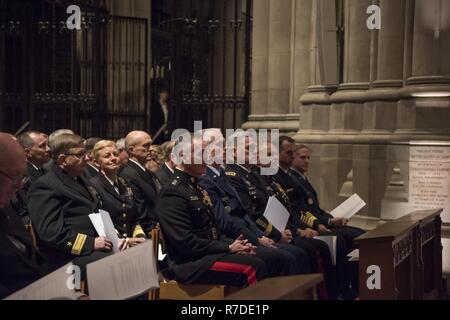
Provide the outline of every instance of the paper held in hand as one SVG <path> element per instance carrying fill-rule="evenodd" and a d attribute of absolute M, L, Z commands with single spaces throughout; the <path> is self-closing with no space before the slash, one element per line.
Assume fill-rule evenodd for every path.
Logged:
<path fill-rule="evenodd" d="M 78 292 L 75 292 L 74 287 L 75 287 L 74 280 L 76 280 L 76 276 L 73 272 L 77 270 L 71 263 L 69 263 L 26 287 L 5 298 L 5 300 L 75 300 L 82 295 Z"/>
<path fill-rule="evenodd" d="M 111 241 L 113 245 L 113 249 L 114 253 L 120 252 L 119 245 L 119 239 L 109 213 L 103 210 L 99 210 L 99 213 L 95 213 L 88 215 L 95 229 L 100 237 L 106 237 Z"/>
<path fill-rule="evenodd" d="M 366 204 L 357 194 L 353 194 L 353 195 L 333 210 L 330 213 L 333 217 L 338 218 L 342 218 L 349 219 L 363 208 Z"/>
<path fill-rule="evenodd" d="M 134 298 L 143 294 L 153 289 L 159 288 L 159 278 L 157 270 L 152 240 L 147 240 L 146 242 L 138 245 L 116 254 L 107 257 L 87 265 L 87 276 L 89 287 L 89 295 L 92 300 L 121 300 Z"/>
<path fill-rule="evenodd" d="M 280 201 L 275 197 L 273 196 L 269 198 L 264 214 L 264 216 L 278 231 L 285 231 L 287 224 L 290 214 Z"/>

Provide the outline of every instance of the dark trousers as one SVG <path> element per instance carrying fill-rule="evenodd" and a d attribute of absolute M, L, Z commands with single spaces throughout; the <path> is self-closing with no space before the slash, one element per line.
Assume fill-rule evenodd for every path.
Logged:
<path fill-rule="evenodd" d="M 345 238 L 339 231 L 341 229 L 330 229 L 333 231 L 330 233 L 321 233 L 320 236 L 336 236 L 336 265 L 332 267 L 336 283 L 336 293 L 342 296 L 346 296 L 351 285 L 350 283 L 352 276 L 348 268 L 347 264 L 347 254 L 349 253 L 349 249 L 347 247 L 347 242 Z M 326 244 L 324 245 L 328 248 Z"/>
<path fill-rule="evenodd" d="M 365 233 L 365 231 L 361 229 L 355 227 L 345 226 L 346 227 L 336 228 L 332 228 L 331 230 L 336 233 L 342 236 L 344 239 L 346 243 L 346 249 L 349 251 L 345 253 L 347 254 L 349 253 L 358 247 L 354 244 L 354 239 Z"/>
<path fill-rule="evenodd" d="M 352 262 L 348 262 L 346 256 L 352 251 L 358 247 L 353 240 L 366 232 L 361 229 L 354 227 L 347 226 L 339 228 L 332 228 L 333 234 L 338 235 L 338 246 L 339 244 L 339 237 L 343 243 L 340 247 L 345 247 L 342 259 L 344 261 L 342 266 L 344 275 L 345 275 L 342 285 L 343 287 L 343 293 L 344 297 L 352 298 L 358 295 L 359 287 L 359 272 L 358 263 Z"/>
<path fill-rule="evenodd" d="M 227 285 L 237 287 L 246 287 L 253 284 L 263 279 L 267 276 L 267 270 L 264 261 L 259 258 L 254 256 L 250 256 L 233 254 L 229 254 L 220 258 L 204 273 L 196 280 L 196 283 L 222 285 Z"/>
<path fill-rule="evenodd" d="M 304 249 L 293 244 L 276 243 L 275 247 L 276 246 L 279 249 L 284 251 L 290 254 L 295 260 L 296 272 L 295 274 L 306 274 L 311 273 L 311 263 L 307 253 Z"/>
<path fill-rule="evenodd" d="M 258 246 L 256 249 L 256 256 L 264 261 L 268 272 L 268 276 L 273 277 L 293 275 L 297 273 L 296 260 L 295 256 L 286 251 L 275 248 L 271 248 L 262 246 Z"/>
<path fill-rule="evenodd" d="M 323 272 L 325 280 L 326 287 L 328 294 L 328 298 L 332 299 L 336 298 L 339 292 L 339 280 L 343 275 L 343 270 L 337 267 L 333 266 L 331 255 L 330 251 L 326 243 L 320 240 L 309 238 L 302 238 L 298 236 L 294 238 L 293 243 L 298 246 L 304 248 L 307 253 L 312 265 L 312 272 Z"/>

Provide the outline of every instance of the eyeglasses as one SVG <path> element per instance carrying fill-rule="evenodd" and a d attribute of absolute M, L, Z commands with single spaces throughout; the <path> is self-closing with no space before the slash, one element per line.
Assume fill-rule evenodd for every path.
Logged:
<path fill-rule="evenodd" d="M 65 153 L 66 156 L 73 156 L 81 160 L 82 159 L 87 155 L 87 151 L 83 151 L 79 153 Z"/>
<path fill-rule="evenodd" d="M 21 175 L 14 177 L 8 174 L 3 171 L 0 170 L 0 173 L 9 179 L 14 183 L 12 184 L 18 184 L 20 183 L 25 184 L 28 180 L 29 179 L 28 176 L 24 175 Z"/>

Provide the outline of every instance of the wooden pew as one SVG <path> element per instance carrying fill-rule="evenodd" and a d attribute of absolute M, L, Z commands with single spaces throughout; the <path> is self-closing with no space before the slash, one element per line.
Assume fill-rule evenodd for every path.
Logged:
<path fill-rule="evenodd" d="M 359 257 L 360 299 L 364 300 L 381 299 L 439 299 L 443 297 L 442 278 L 442 256 L 441 233 L 441 221 L 440 216 L 442 209 L 417 211 L 397 220 L 388 222 L 356 239 L 360 252 Z M 374 273 L 378 273 L 381 286 L 378 288 L 370 287 L 370 283 L 374 283 Z"/>
<path fill-rule="evenodd" d="M 440 215 L 443 210 L 423 210 L 414 212 L 397 220 L 398 222 L 407 221 L 420 222 L 416 234 L 417 238 L 415 242 L 417 253 L 417 262 L 414 271 L 415 276 L 418 281 L 416 285 L 418 289 L 414 298 L 427 300 L 434 299 L 439 299 L 443 297 L 444 293 L 442 285 L 442 257 L 441 230 L 442 223 Z"/>
<path fill-rule="evenodd" d="M 323 280 L 323 274 L 310 274 L 308 275 L 299 275 L 282 277 L 268 278 L 228 296 L 224 300 L 306 300 L 312 300 L 317 299 L 316 288 Z"/>

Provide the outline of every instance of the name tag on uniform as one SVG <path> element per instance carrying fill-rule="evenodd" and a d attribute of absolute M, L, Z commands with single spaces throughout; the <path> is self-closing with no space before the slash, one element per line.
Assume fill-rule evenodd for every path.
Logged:
<path fill-rule="evenodd" d="M 197 196 L 191 196 L 190 199 L 192 201 L 198 201 L 199 199 L 199 197 Z"/>

